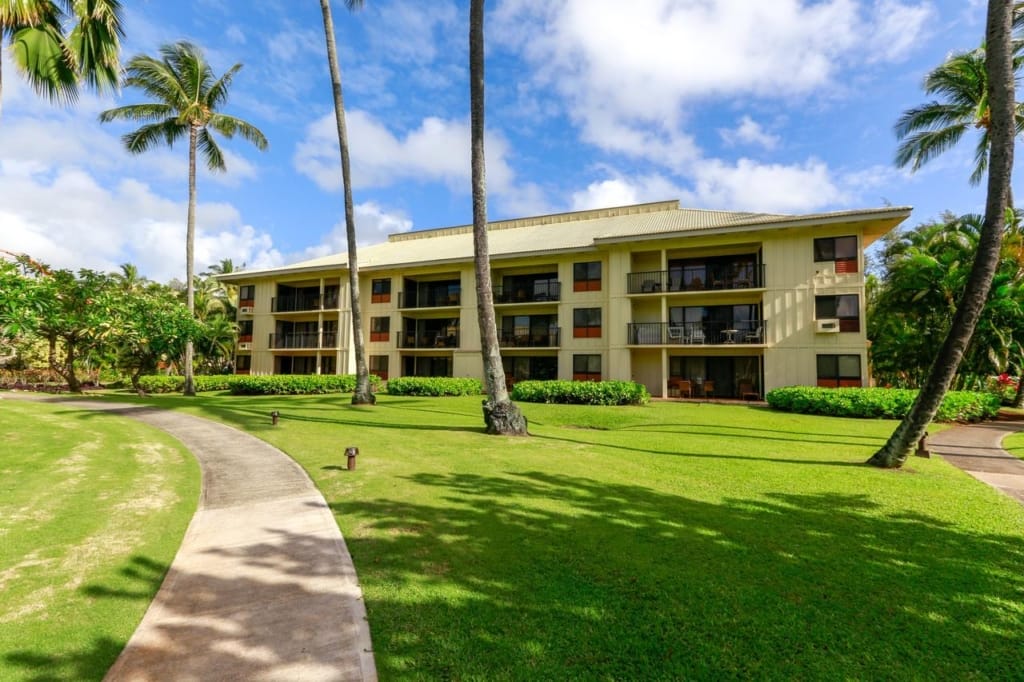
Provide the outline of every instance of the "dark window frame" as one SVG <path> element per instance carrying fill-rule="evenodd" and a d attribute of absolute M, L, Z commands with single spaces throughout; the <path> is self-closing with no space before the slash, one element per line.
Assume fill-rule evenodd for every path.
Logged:
<path fill-rule="evenodd" d="M 390 335 L 390 316 L 378 316 L 370 318 L 370 342 L 388 342 Z"/>
<path fill-rule="evenodd" d="M 859 251 L 858 238 L 854 235 L 843 235 L 843 236 L 815 238 L 813 244 L 814 262 L 834 262 L 837 273 L 842 274 L 859 272 Z"/>
<path fill-rule="evenodd" d="M 371 280 L 371 303 L 388 303 L 391 299 L 391 278 L 379 278 Z"/>
<path fill-rule="evenodd" d="M 602 287 L 602 265 L 601 261 L 589 261 L 585 262 L 578 262 L 573 264 L 573 292 L 600 291 Z"/>
<path fill-rule="evenodd" d="M 816 354 L 816 368 L 817 386 L 822 387 L 832 388 L 843 387 L 859 387 L 863 385 L 861 356 L 854 354 Z M 856 364 L 856 372 L 843 370 L 843 361 L 848 362 L 852 359 Z"/>
<path fill-rule="evenodd" d="M 601 371 L 602 359 L 600 354 L 573 354 L 573 381 L 601 381 L 602 377 Z M 596 363 L 596 370 L 594 366 Z"/>
<path fill-rule="evenodd" d="M 860 307 L 859 294 L 834 294 L 832 295 L 815 295 L 815 319 L 838 319 L 840 323 L 840 332 L 860 332 Z M 840 315 L 841 306 L 841 299 L 853 299 L 855 314 Z"/>
<path fill-rule="evenodd" d="M 575 308 L 573 311 L 573 338 L 600 338 L 602 335 L 602 309 L 599 307 L 591 308 Z"/>

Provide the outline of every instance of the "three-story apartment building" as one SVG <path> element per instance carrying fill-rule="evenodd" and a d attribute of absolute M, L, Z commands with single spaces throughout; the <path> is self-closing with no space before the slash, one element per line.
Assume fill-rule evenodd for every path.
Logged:
<path fill-rule="evenodd" d="M 803 215 L 787 215 L 683 209 L 670 201 L 493 222 L 489 227 L 494 302 L 503 359 L 510 384 L 521 379 L 632 380 L 645 384 L 653 395 L 754 398 L 782 385 L 860 386 L 868 383 L 864 288 L 864 249 L 911 215 L 909 206 Z M 385 378 L 400 376 L 482 376 L 470 225 L 398 234 L 359 252 L 361 306 L 370 372 Z M 354 367 L 346 254 L 339 254 L 275 269 L 236 272 L 221 277 L 240 286 L 237 373 L 353 373 Z"/>

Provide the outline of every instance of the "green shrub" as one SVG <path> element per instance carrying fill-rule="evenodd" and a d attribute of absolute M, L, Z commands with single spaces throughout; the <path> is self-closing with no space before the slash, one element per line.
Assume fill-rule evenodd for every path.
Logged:
<path fill-rule="evenodd" d="M 525 402 L 600 405 L 642 405 L 649 401 L 650 395 L 644 385 L 632 382 L 620 381 L 566 381 L 562 380 L 544 381 L 527 380 L 516 383 L 511 396 L 513 400 Z"/>
<path fill-rule="evenodd" d="M 770 390 L 765 397 L 769 406 L 775 409 L 792 412 L 847 417 L 901 419 L 908 413 L 917 395 L 918 390 L 882 388 L 823 388 L 804 386 L 791 386 Z M 935 417 L 935 421 L 975 421 L 994 418 L 998 412 L 1000 405 L 999 397 L 991 393 L 959 391 L 952 391 L 947 393 Z"/>
<path fill-rule="evenodd" d="M 450 396 L 480 395 L 483 391 L 482 383 L 477 379 L 461 377 L 409 377 L 391 378 L 387 383 L 387 392 L 392 395 L 429 396 L 435 397 Z"/>
<path fill-rule="evenodd" d="M 195 375 L 194 380 L 197 392 L 221 391 L 228 390 L 237 395 L 300 394 L 316 394 L 355 391 L 355 375 Z M 184 385 L 184 378 L 180 376 L 152 375 L 140 377 L 139 382 L 142 389 L 148 393 L 165 393 L 182 392 Z M 370 375 L 371 388 L 375 390 L 382 383 L 377 375 Z"/>
<path fill-rule="evenodd" d="M 320 394 L 354 392 L 356 383 L 356 375 L 239 375 L 232 378 L 230 388 L 232 394 L 240 395 Z M 371 390 L 376 390 L 380 384 L 380 379 L 375 375 L 370 375 Z"/>

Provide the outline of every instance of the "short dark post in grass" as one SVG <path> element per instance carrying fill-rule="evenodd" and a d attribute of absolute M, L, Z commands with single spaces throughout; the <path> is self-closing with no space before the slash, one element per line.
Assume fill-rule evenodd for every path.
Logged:
<path fill-rule="evenodd" d="M 927 449 L 926 442 L 927 433 L 920 438 L 917 445 L 917 449 L 915 454 L 919 457 L 930 458 L 930 451 Z"/>
<path fill-rule="evenodd" d="M 278 423 L 280 414 L 279 411 L 275 410 L 270 413 L 270 414 L 272 421 L 272 425 L 276 426 Z"/>
<path fill-rule="evenodd" d="M 350 446 L 346 448 L 345 452 L 347 459 L 347 470 L 355 470 L 356 466 L 356 457 L 359 452 L 358 448 L 354 446 Z"/>

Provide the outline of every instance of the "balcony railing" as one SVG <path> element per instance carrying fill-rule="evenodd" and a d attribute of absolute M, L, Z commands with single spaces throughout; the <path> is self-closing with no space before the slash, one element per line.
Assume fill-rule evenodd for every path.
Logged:
<path fill-rule="evenodd" d="M 459 348 L 459 333 L 422 332 L 414 334 L 410 333 L 396 332 L 396 345 L 402 349 L 418 349 Z"/>
<path fill-rule="evenodd" d="M 272 303 L 271 308 L 273 312 L 299 312 L 338 309 L 338 295 L 328 295 L 323 297 L 323 306 L 321 309 L 321 296 L 317 295 L 300 295 L 296 296 L 285 296 L 272 298 Z"/>
<path fill-rule="evenodd" d="M 732 323 L 716 322 L 660 323 L 627 323 L 627 342 L 631 345 L 761 345 L 765 343 L 766 322 L 758 320 L 751 320 Z"/>
<path fill-rule="evenodd" d="M 544 333 L 529 333 L 523 334 L 512 332 L 499 332 L 499 344 L 503 347 L 529 347 L 533 348 L 548 347 L 558 347 L 560 344 L 560 328 L 556 327 Z"/>
<path fill-rule="evenodd" d="M 414 292 L 399 292 L 398 297 L 398 307 L 402 309 L 432 308 L 441 307 L 456 307 L 461 305 L 461 293 L 430 295 L 418 295 Z"/>
<path fill-rule="evenodd" d="M 632 294 L 692 291 L 712 291 L 733 290 L 764 287 L 765 278 L 765 266 L 760 264 L 755 266 L 747 265 L 741 274 L 732 274 L 719 277 L 709 273 L 707 279 L 699 277 L 692 277 L 685 281 L 682 272 L 677 270 L 667 270 L 627 273 L 627 293 Z"/>
<path fill-rule="evenodd" d="M 543 302 L 556 302 L 560 300 L 561 282 L 544 280 L 535 282 L 530 286 L 516 286 L 506 288 L 500 285 L 493 286 L 493 296 L 495 304 Z"/>
<path fill-rule="evenodd" d="M 319 332 L 303 332 L 301 333 L 271 334 L 269 338 L 269 347 L 276 350 L 281 349 L 316 349 L 320 348 L 329 349 L 337 347 L 337 332 L 322 332 L 322 345 Z"/>

